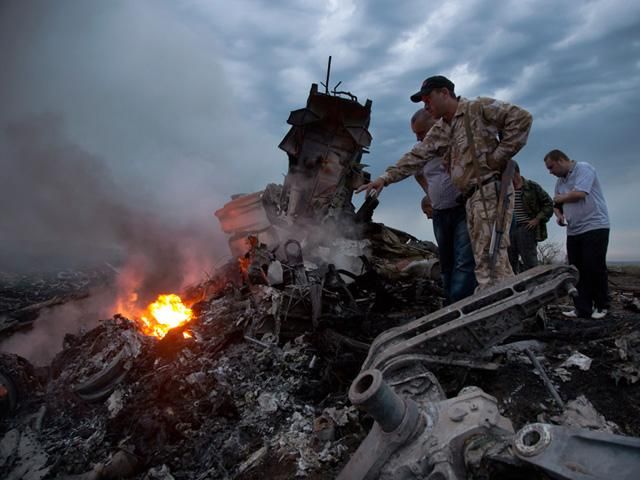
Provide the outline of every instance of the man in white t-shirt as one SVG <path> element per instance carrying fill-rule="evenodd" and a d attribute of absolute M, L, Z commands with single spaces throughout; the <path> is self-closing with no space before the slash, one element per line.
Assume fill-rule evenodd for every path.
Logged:
<path fill-rule="evenodd" d="M 567 252 L 569 263 L 577 267 L 580 277 L 577 285 L 578 295 L 574 300 L 575 310 L 562 313 L 568 317 L 575 317 L 599 319 L 605 317 L 609 306 L 608 279 L 606 256 L 608 246 L 610 227 L 607 205 L 595 169 L 589 163 L 572 161 L 563 151 L 553 149 L 543 158 L 548 171 L 558 178 L 555 188 L 554 209 L 558 224 L 567 228 Z"/>

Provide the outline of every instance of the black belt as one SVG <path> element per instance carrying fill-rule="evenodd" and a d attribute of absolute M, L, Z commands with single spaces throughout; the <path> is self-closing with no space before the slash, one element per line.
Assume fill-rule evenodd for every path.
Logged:
<path fill-rule="evenodd" d="M 500 181 L 500 176 L 496 175 L 492 176 L 482 180 L 480 184 L 475 184 L 465 191 L 463 198 L 465 202 L 481 187 L 486 185 L 492 183 Z"/>

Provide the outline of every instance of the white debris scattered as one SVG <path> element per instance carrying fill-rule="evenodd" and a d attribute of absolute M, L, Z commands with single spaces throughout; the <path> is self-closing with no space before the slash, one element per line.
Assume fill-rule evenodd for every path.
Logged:
<path fill-rule="evenodd" d="M 557 376 L 564 382 L 568 382 L 571 378 L 571 374 L 567 369 L 562 367 L 557 367 L 554 371 Z"/>
<path fill-rule="evenodd" d="M 275 413 L 278 409 L 278 402 L 276 398 L 273 394 L 266 392 L 262 392 L 258 398 L 258 402 L 263 413 Z"/>
<path fill-rule="evenodd" d="M 190 374 L 186 377 L 186 381 L 191 385 L 195 385 L 197 384 L 204 383 L 206 379 L 206 374 L 201 371 L 197 371 L 199 372 L 194 372 Z"/>
<path fill-rule="evenodd" d="M 502 345 L 494 346 L 490 348 L 491 354 L 498 354 L 521 353 L 528 349 L 535 353 L 543 352 L 546 346 L 545 343 L 541 342 L 537 340 L 522 340 L 524 341 L 519 341 Z"/>
<path fill-rule="evenodd" d="M 267 274 L 267 278 L 269 285 L 279 285 L 283 283 L 283 271 L 282 262 L 276 260 L 269 264 Z"/>
<path fill-rule="evenodd" d="M 574 400 L 568 402 L 565 406 L 565 408 L 561 415 L 551 418 L 552 422 L 562 425 L 603 431 L 611 433 L 620 433 L 619 427 L 613 422 L 607 421 L 605 417 L 599 413 L 591 403 L 584 395 L 581 395 Z"/>
<path fill-rule="evenodd" d="M 121 411 L 124 406 L 124 393 L 121 388 L 117 388 L 107 399 L 105 403 L 109 412 L 109 418 L 115 418 L 117 414 Z"/>
<path fill-rule="evenodd" d="M 327 408 L 323 410 L 323 415 L 328 417 L 332 419 L 337 426 L 343 426 L 352 421 L 356 421 L 358 417 L 358 412 L 357 408 L 351 405 L 344 408 L 338 409 L 334 407 Z"/>
<path fill-rule="evenodd" d="M 174 478 L 171 474 L 168 466 L 164 464 L 160 467 L 154 467 L 149 470 L 145 476 L 143 480 L 174 480 Z"/>
<path fill-rule="evenodd" d="M 579 368 L 581 370 L 585 371 L 589 370 L 592 362 L 591 358 L 577 351 L 576 351 L 559 366 L 567 368 L 574 366 Z"/>

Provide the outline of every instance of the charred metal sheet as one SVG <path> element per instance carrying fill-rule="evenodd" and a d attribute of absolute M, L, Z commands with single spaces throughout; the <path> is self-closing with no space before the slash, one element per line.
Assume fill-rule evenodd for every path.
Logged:
<path fill-rule="evenodd" d="M 282 196 L 282 185 L 270 184 L 262 191 L 244 195 L 238 195 L 232 196 L 232 200 L 216 211 L 215 214 L 219 221 L 223 231 L 233 235 L 229 240 L 229 246 L 233 255 L 237 257 L 246 253 L 249 248 L 245 241 L 249 235 L 255 235 L 262 242 L 271 248 L 277 246 L 280 242 L 277 230 L 274 225 L 280 212 L 279 207 Z"/>
<path fill-rule="evenodd" d="M 252 194 L 240 196 L 227 203 L 224 207 L 216 211 L 215 214 L 218 218 L 222 228 L 225 233 L 242 232 L 252 232 L 264 230 L 270 227 L 271 223 L 268 217 L 262 201 L 263 191 L 252 193 Z"/>
<path fill-rule="evenodd" d="M 379 204 L 378 196 L 374 196 L 368 195 L 365 200 L 359 209 L 356 213 L 354 219 L 356 223 L 367 223 L 372 221 L 373 213 L 375 209 Z"/>
<path fill-rule="evenodd" d="M 522 328 L 523 321 L 534 316 L 537 310 L 554 299 L 562 297 L 573 291 L 578 277 L 577 270 L 571 266 L 540 266 L 512 278 L 494 287 L 480 292 L 470 297 L 410 323 L 387 331 L 376 338 L 363 365 L 363 370 L 373 368 L 384 370 L 386 365 L 401 355 L 442 355 L 451 356 L 457 354 L 467 355 L 480 353 L 505 339 Z"/>
<path fill-rule="evenodd" d="M 538 467 L 554 478 L 572 480 L 603 479 L 615 478 L 622 480 L 637 479 L 640 471 L 640 438 L 627 437 L 599 431 L 593 431 L 539 423 L 526 425 L 513 437 L 513 447 L 515 454 L 522 462 Z"/>
<path fill-rule="evenodd" d="M 269 250 L 268 246 L 260 241 L 258 237 L 250 234 L 247 238 L 247 242 L 249 249 L 242 258 L 241 262 L 246 270 L 247 280 L 250 285 L 265 285 L 269 283 L 267 276 L 268 268 L 275 260 L 275 256 L 273 252 Z"/>
<path fill-rule="evenodd" d="M 5 475 L 1 478 L 10 479 L 39 480 L 45 478 L 52 478 L 48 475 L 53 467 L 51 465 L 47 466 L 49 459 L 49 455 L 45 450 L 37 433 L 26 427 L 21 429 L 15 428 L 10 430 L 0 438 L 0 472 Z"/>

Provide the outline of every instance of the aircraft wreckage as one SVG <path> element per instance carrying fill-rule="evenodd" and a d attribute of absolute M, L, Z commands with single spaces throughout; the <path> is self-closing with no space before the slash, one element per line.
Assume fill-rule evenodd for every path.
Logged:
<path fill-rule="evenodd" d="M 583 331 L 559 331 L 551 316 L 553 304 L 574 293 L 578 271 L 566 265 L 540 266 L 455 304 L 442 307 L 435 245 L 370 220 L 378 200 L 369 197 L 357 212 L 351 201 L 354 189 L 369 179 L 361 161 L 372 140 L 368 131 L 372 102 L 359 103 L 353 94 L 329 88 L 329 68 L 323 92 L 313 84 L 305 108 L 292 111 L 287 122 L 292 126 L 280 144 L 289 159 L 284 185 L 269 185 L 261 192 L 236 196 L 216 213 L 234 258 L 206 281 L 182 293 L 184 320 L 157 336 L 148 324 L 118 314 L 86 333 L 66 336 L 64 347 L 49 366 L 37 369 L 18 356 L 0 354 L 0 404 L 3 408 L 0 471 L 3 478 L 146 479 L 270 478 L 409 479 L 449 480 L 469 478 L 636 479 L 640 470 L 640 439 L 621 435 L 583 396 L 573 400 L 558 385 L 558 377 L 571 378 L 571 374 L 545 360 L 543 339 L 550 341 L 545 354 L 567 364 L 577 347 L 607 355 L 605 373 L 631 385 L 625 401 L 633 401 L 640 361 L 640 334 L 636 317 L 622 317 L 619 323 L 599 327 L 574 325 Z M 32 325 L 34 308 L 16 301 L 1 316 L 4 334 Z M 486 394 L 502 388 L 511 390 L 503 396 Z M 629 424 L 626 432 L 640 432 L 640 425 Z M 49 305 L 44 297 L 36 305 Z"/>
<path fill-rule="evenodd" d="M 408 479 L 453 480 L 469 478 L 487 478 L 488 473 L 503 469 L 518 470 L 536 467 L 553 478 L 570 479 L 603 478 L 635 478 L 640 470 L 640 439 L 606 433 L 542 423 L 532 423 L 515 432 L 510 420 L 499 413 L 497 400 L 476 387 L 464 387 L 456 397 L 446 398 L 437 379 L 429 370 L 429 366 L 445 359 L 472 361 L 522 328 L 527 319 L 534 318 L 538 310 L 552 301 L 575 292 L 578 271 L 571 266 L 537 267 L 495 287 L 402 326 L 384 332 L 374 340 L 361 372 L 351 385 L 348 399 L 374 417 L 375 425 L 340 475 L 338 479 Z M 547 378 L 532 353 L 528 352 L 546 382 Z M 553 396 L 561 402 L 551 383 L 547 383 Z"/>
<path fill-rule="evenodd" d="M 572 266 L 537 267 L 498 286 L 409 323 L 383 332 L 372 342 L 361 372 L 348 390 L 350 401 L 364 410 L 375 420 L 374 427 L 339 476 L 341 480 L 373 479 L 378 478 L 448 480 L 485 477 L 491 462 L 517 468 L 537 467 L 554 478 L 608 478 L 614 470 L 617 478 L 634 478 L 640 471 L 640 439 L 538 423 L 529 424 L 515 433 L 510 420 L 500 415 L 496 399 L 475 387 L 465 387 L 457 397 L 447 399 L 437 379 L 429 370 L 432 364 L 471 365 L 494 347 L 522 329 L 544 306 L 565 296 L 575 294 L 578 273 Z M 279 200 L 265 206 L 266 191 L 257 196 L 237 198 L 236 203 L 261 199 L 261 221 L 251 225 L 256 236 L 263 232 L 272 247 L 277 245 L 277 217 L 265 211 L 278 212 L 293 223 L 311 218 L 322 223 L 350 215 L 350 199 L 354 188 L 367 179 L 360 163 L 363 151 L 372 142 L 368 130 L 371 101 L 362 106 L 352 94 L 320 93 L 314 83 L 305 108 L 291 112 L 288 122 L 292 127 L 279 146 L 289 155 L 289 170 Z M 369 198 L 352 221 L 369 221 L 378 200 Z M 534 354 L 527 351 L 557 401 L 562 402 Z M 224 226 L 234 202 L 216 213 Z M 235 232 L 230 245 L 234 251 L 234 239 L 245 238 L 248 232 Z"/>

